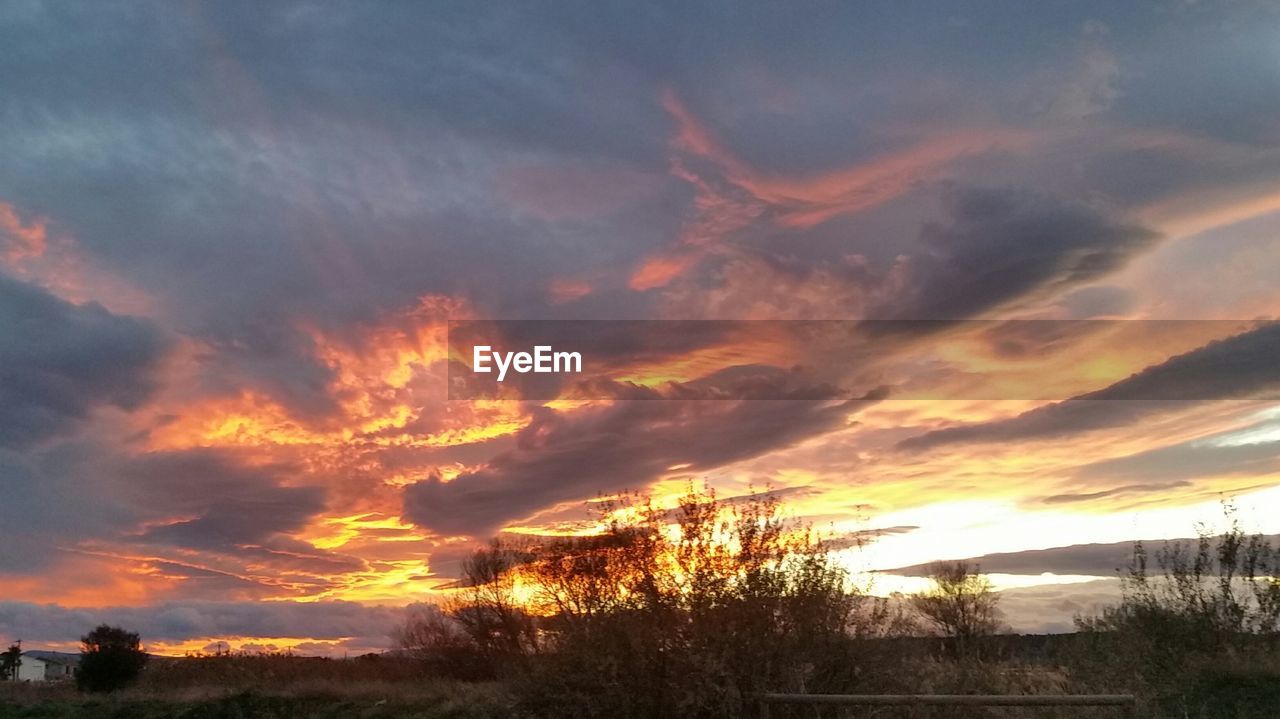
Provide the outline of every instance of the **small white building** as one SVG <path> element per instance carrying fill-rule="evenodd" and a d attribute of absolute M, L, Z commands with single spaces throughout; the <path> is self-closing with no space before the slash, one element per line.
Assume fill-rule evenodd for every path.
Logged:
<path fill-rule="evenodd" d="M 67 680 L 73 678 L 79 661 L 79 654 L 33 650 L 22 653 L 20 657 L 21 661 L 15 679 L 19 681 L 28 681 L 37 682 Z"/>

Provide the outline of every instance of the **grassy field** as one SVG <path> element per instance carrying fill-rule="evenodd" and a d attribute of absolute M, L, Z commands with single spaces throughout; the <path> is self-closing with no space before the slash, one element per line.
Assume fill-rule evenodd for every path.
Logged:
<path fill-rule="evenodd" d="M 190 685 L 161 688 L 148 684 L 109 695 L 88 695 L 77 692 L 73 686 L 0 685 L 0 719 L 350 719 L 494 719 L 511 716 L 511 703 L 502 688 L 489 684 L 465 684 L 432 680 L 419 682 L 339 681 L 325 678 L 280 683 L 273 687 L 200 686 Z"/>

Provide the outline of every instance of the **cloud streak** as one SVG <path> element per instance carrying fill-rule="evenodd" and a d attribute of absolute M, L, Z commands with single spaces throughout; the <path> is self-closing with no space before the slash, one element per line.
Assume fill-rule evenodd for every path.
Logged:
<path fill-rule="evenodd" d="M 1280 350 L 1280 324 L 1266 323 L 1259 327 L 1176 356 L 1102 389 L 1029 411 L 1007 420 L 939 429 L 899 442 L 899 450 L 922 451 L 957 445 L 997 442 L 1022 442 L 1054 438 L 1136 423 L 1149 416 L 1183 409 L 1206 401 L 1255 397 L 1260 393 L 1273 395 L 1280 386 L 1280 373 L 1273 359 Z"/>
<path fill-rule="evenodd" d="M 699 472 L 758 456 L 844 426 L 851 415 L 875 399 L 829 402 L 800 399 L 755 401 L 626 401 L 568 416 L 546 409 L 516 436 L 517 448 L 493 458 L 483 469 L 461 475 L 447 482 L 435 476 L 410 486 L 405 491 L 405 516 L 437 533 L 483 537 L 516 520 L 527 519 L 540 510 L 563 503 L 589 500 L 596 494 L 642 489 L 678 466 L 684 472 Z"/>

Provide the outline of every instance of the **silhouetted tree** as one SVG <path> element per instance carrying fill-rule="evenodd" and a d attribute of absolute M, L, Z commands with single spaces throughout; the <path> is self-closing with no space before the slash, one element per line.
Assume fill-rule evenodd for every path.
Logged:
<path fill-rule="evenodd" d="M 21 639 L 12 644 L 4 653 L 0 654 L 0 681 L 16 679 L 18 670 L 21 664 Z"/>
<path fill-rule="evenodd" d="M 496 668 L 490 654 L 480 646 L 462 623 L 435 605 L 415 604 L 407 607 L 405 621 L 392 632 L 395 645 L 420 662 L 429 674 L 464 680 L 485 680 L 495 678 Z"/>
<path fill-rule="evenodd" d="M 599 503 L 601 532 L 593 535 L 550 538 L 517 549 L 496 545 L 476 555 L 464 573 L 466 588 L 451 612 L 479 642 L 537 655 L 520 674 L 524 706 L 532 715 L 625 718 L 682 716 L 706 719 L 743 716 L 745 697 L 757 691 L 818 691 L 848 684 L 866 666 L 855 653 L 853 638 L 881 632 L 888 624 L 888 603 L 858 591 L 849 575 L 808 527 L 786 518 L 773 496 L 757 495 L 728 502 L 718 501 L 710 491 L 692 489 L 675 507 L 659 506 L 644 496 Z"/>
<path fill-rule="evenodd" d="M 975 650 L 981 638 L 997 633 L 1001 626 L 998 597 L 993 591 L 989 580 L 979 572 L 979 567 L 962 561 L 936 562 L 930 567 L 929 576 L 933 587 L 911 598 L 912 605 L 921 616 L 949 641 L 950 649 L 958 656 L 964 656 Z"/>
<path fill-rule="evenodd" d="M 494 540 L 489 547 L 476 551 L 463 563 L 460 592 L 446 609 L 487 657 L 495 669 L 517 663 L 537 650 L 537 635 L 533 619 L 517 596 L 519 569 L 531 559 L 530 553 L 520 548 L 506 545 Z"/>
<path fill-rule="evenodd" d="M 123 688 L 135 681 L 148 660 L 148 655 L 141 649 L 139 634 L 104 624 L 99 626 L 81 638 L 82 646 L 80 666 L 76 675 L 77 685 L 83 690 L 97 692 L 108 692 Z"/>

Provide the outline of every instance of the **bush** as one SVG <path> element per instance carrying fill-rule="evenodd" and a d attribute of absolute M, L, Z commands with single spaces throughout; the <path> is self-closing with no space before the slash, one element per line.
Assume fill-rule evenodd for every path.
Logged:
<path fill-rule="evenodd" d="M 983 640 L 999 632 L 1002 628 L 1000 611 L 998 607 L 999 599 L 987 577 L 979 573 L 979 567 L 962 561 L 934 562 L 929 571 L 932 588 L 910 598 L 911 604 L 926 623 L 945 638 L 948 651 L 954 657 L 977 656 L 983 647 Z"/>
<path fill-rule="evenodd" d="M 1107 689 L 1119 680 L 1146 695 L 1157 714 L 1196 717 L 1241 717 L 1264 716 L 1254 710 L 1269 703 L 1280 690 L 1280 578 L 1280 551 L 1265 536 L 1245 534 L 1229 505 L 1225 507 L 1226 529 L 1216 534 L 1201 526 L 1194 541 L 1169 543 L 1154 553 L 1154 568 L 1145 546 L 1138 542 L 1130 568 L 1122 583 L 1122 601 L 1099 616 L 1076 619 L 1081 632 L 1079 656 L 1075 662 L 1079 675 Z"/>
<path fill-rule="evenodd" d="M 136 681 L 149 657 L 141 648 L 139 634 L 103 624 L 82 637 L 82 648 L 81 661 L 76 676 L 77 686 L 84 690 L 94 692 L 109 692 L 124 688 Z"/>
<path fill-rule="evenodd" d="M 416 604 L 407 608 L 405 622 L 393 632 L 394 644 L 420 664 L 428 675 L 466 681 L 482 681 L 495 679 L 496 667 L 491 657 L 486 654 L 468 632 L 463 624 L 434 605 Z"/>
<path fill-rule="evenodd" d="M 549 538 L 536 545 L 513 546 L 497 544 L 478 553 L 466 567 L 462 595 L 449 611 L 482 654 L 502 660 L 503 674 L 516 677 L 525 710 L 536 716 L 611 717 L 742 717 L 745 697 L 758 691 L 820 691 L 852 685 L 863 668 L 857 638 L 882 633 L 891 623 L 887 602 L 856 591 L 849 574 L 830 557 L 827 546 L 807 528 L 782 517 L 778 503 L 764 494 L 733 503 L 720 502 L 709 492 L 692 490 L 673 508 L 660 507 L 640 496 L 602 504 L 601 532 L 591 536 Z M 442 653 L 454 647 L 453 631 L 424 625 L 422 633 Z"/>

